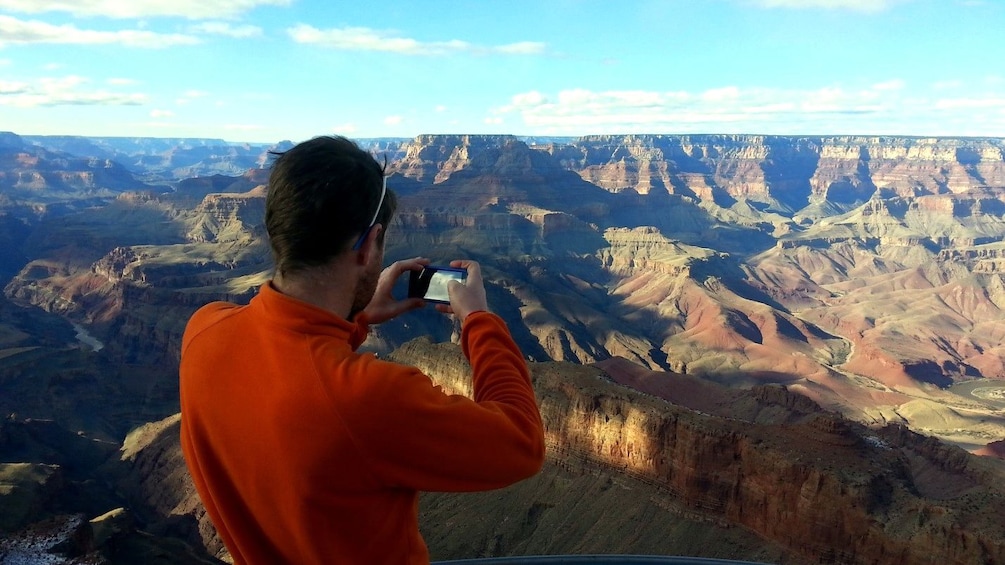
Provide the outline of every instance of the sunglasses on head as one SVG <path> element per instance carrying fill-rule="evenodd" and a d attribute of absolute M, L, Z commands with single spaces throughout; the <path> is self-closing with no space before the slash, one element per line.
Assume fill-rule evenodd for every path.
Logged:
<path fill-rule="evenodd" d="M 375 224 L 377 219 L 384 199 L 386 194 L 386 184 L 387 176 L 382 176 L 382 191 L 375 211 L 372 219 L 368 226 L 354 245 L 353 245 L 352 250 L 357 251 L 359 250 Z"/>

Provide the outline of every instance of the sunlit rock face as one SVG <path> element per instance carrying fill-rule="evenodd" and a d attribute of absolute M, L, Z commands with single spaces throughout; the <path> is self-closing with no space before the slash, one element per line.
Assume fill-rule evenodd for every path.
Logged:
<path fill-rule="evenodd" d="M 546 433 L 549 461 L 541 475 L 503 491 L 480 494 L 430 494 L 423 497 L 422 530 L 436 559 L 499 555 L 624 552 L 654 554 L 685 554 L 785 562 L 822 562 L 892 564 L 998 562 L 1005 558 L 1005 527 L 998 518 L 1005 509 L 1005 466 L 893 425 L 872 430 L 823 409 L 805 397 L 775 385 L 733 390 L 692 377 L 648 371 L 625 359 L 611 359 L 595 367 L 553 362 L 530 364 Z M 197 535 L 208 552 L 223 557 L 224 551 L 183 469 L 178 442 L 177 416 L 131 433 L 119 457 L 127 466 L 120 487 L 152 508 L 160 518 L 190 523 L 186 535 Z M 420 339 L 404 344 L 390 358 L 419 367 L 448 392 L 470 394 L 469 368 L 457 346 Z M 687 545 L 687 536 L 652 535 L 654 528 L 662 532 L 681 530 L 715 532 L 716 542 L 697 550 Z M 591 524 L 593 535 L 585 537 L 568 522 L 571 515 L 574 523 Z M 640 507 L 648 509 L 648 520 L 620 519 L 637 513 Z"/>
<path fill-rule="evenodd" d="M 594 136 L 545 147 L 565 167 L 578 172 L 583 178 L 613 192 L 633 190 L 644 195 L 656 189 L 711 200 L 716 196 L 786 204 L 793 212 L 818 199 L 844 204 L 869 200 L 878 190 L 903 196 L 972 192 L 973 188 L 1005 186 L 1004 143 L 999 139 L 908 138 L 888 137 L 801 137 L 737 135 L 633 136 Z"/>
<path fill-rule="evenodd" d="M 665 503 L 687 512 L 751 529 L 764 539 L 765 548 L 775 542 L 792 556 L 812 562 L 831 560 L 850 563 L 997 562 L 1005 558 L 1005 530 L 996 516 L 1005 509 L 1001 480 L 1005 467 L 909 431 L 898 425 L 872 430 L 825 411 L 808 399 L 778 386 L 756 387 L 748 391 L 728 390 L 695 378 L 648 372 L 627 361 L 613 359 L 595 368 L 562 364 L 537 364 L 531 367 L 545 425 L 550 458 L 573 474 L 577 460 L 641 481 Z M 447 390 L 470 393 L 466 364 L 456 348 L 416 340 L 401 348 L 392 358 L 418 365 Z M 552 499 L 547 511 L 560 515 L 576 503 Z M 557 540 L 555 532 L 539 532 L 550 544 L 584 544 L 584 540 Z M 522 500 L 523 512 L 533 514 L 533 501 Z M 568 493 L 569 499 L 582 500 L 584 493 Z M 534 547 L 533 535 L 519 547 Z"/>

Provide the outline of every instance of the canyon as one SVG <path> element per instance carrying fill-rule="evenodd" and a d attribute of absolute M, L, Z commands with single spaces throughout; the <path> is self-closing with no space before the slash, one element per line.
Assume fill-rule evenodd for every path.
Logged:
<path fill-rule="evenodd" d="M 422 255 L 441 261 L 467 256 L 483 263 L 490 301 L 532 363 L 552 453 L 544 474 L 505 495 L 425 497 L 425 533 L 436 558 L 558 552 L 647 551 L 779 562 L 892 563 L 1002 562 L 1001 443 L 1005 438 L 1005 283 L 1005 140 L 878 137 L 669 136 L 611 136 L 525 141 L 513 136 L 432 135 L 400 140 L 361 140 L 368 149 L 388 155 L 388 187 L 399 195 L 399 214 L 389 229 L 387 260 Z M 184 540 L 195 560 L 225 556 L 185 478 L 176 443 L 178 345 L 188 315 L 211 299 L 246 302 L 269 276 L 270 258 L 262 225 L 269 153 L 291 145 L 227 145 L 209 140 L 143 140 L 2 136 L 0 142 L 0 272 L 5 278 L 0 323 L 0 407 L 8 416 L 0 441 L 5 464 L 17 492 L 47 493 L 25 517 L 82 511 L 89 519 L 127 503 L 142 530 L 168 532 L 165 540 Z M 419 366 L 446 387 L 464 389 L 452 322 L 426 310 L 375 327 L 364 348 Z M 78 431 L 103 464 L 76 465 L 39 446 L 63 436 L 47 427 Z M 97 474 L 119 494 L 93 495 L 110 508 L 58 502 Z M 75 323 L 104 346 L 74 345 Z M 471 519 L 461 535 L 447 528 L 452 512 Z M 575 497 L 584 490 L 618 508 L 613 512 Z M 558 517 L 578 514 L 597 517 L 571 523 Z M 514 518 L 501 524 L 480 507 Z M 642 521 L 679 535 L 655 535 Z"/>
<path fill-rule="evenodd" d="M 1005 530 L 999 518 L 1005 510 L 1005 467 L 999 459 L 976 456 L 896 424 L 874 429 L 858 424 L 778 385 L 758 385 L 742 392 L 692 377 L 646 370 L 622 358 L 591 365 L 548 362 L 531 362 L 531 372 L 546 431 L 548 461 L 540 475 L 506 489 L 481 493 L 426 493 L 420 503 L 421 528 L 434 560 L 498 555 L 604 553 L 690 555 L 783 564 L 820 563 L 933 564 L 1005 562 Z M 29 515 L 31 504 L 52 508 L 74 497 L 113 508 L 93 511 L 89 522 L 83 514 L 58 515 L 10 538 L 6 546 L 24 548 L 41 534 L 76 533 L 75 553 L 105 564 L 97 550 L 103 536 L 115 539 L 118 562 L 135 562 L 151 554 L 174 551 L 174 563 L 217 563 L 227 561 L 228 555 L 201 505 L 184 466 L 178 435 L 179 414 L 135 428 L 120 445 L 93 441 L 43 421 L 11 421 L 0 424 L 0 446 L 21 455 L 49 451 L 50 464 L 0 464 L 0 482 L 14 486 L 4 500 L 7 510 Z M 397 349 L 390 358 L 419 367 L 449 393 L 470 394 L 469 368 L 458 345 L 418 338 Z"/>

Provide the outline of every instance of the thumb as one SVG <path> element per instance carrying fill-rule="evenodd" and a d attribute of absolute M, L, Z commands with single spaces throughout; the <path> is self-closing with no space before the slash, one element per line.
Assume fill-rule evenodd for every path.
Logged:
<path fill-rule="evenodd" d="M 426 302 L 421 298 L 409 298 L 402 302 L 402 310 L 407 311 L 423 307 Z"/>
<path fill-rule="evenodd" d="M 457 280 L 450 280 L 447 285 L 447 289 L 448 297 L 452 300 L 454 299 L 454 295 L 458 292 L 460 288 L 465 286 Z"/>

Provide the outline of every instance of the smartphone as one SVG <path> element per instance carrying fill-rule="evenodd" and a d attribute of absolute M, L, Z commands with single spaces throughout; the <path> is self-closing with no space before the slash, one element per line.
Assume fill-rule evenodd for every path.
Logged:
<path fill-rule="evenodd" d="M 452 279 L 466 285 L 467 269 L 442 266 L 430 266 L 423 267 L 420 271 L 410 271 L 408 291 L 408 298 L 419 297 L 431 302 L 449 304 L 449 298 L 447 290 L 448 284 Z"/>

